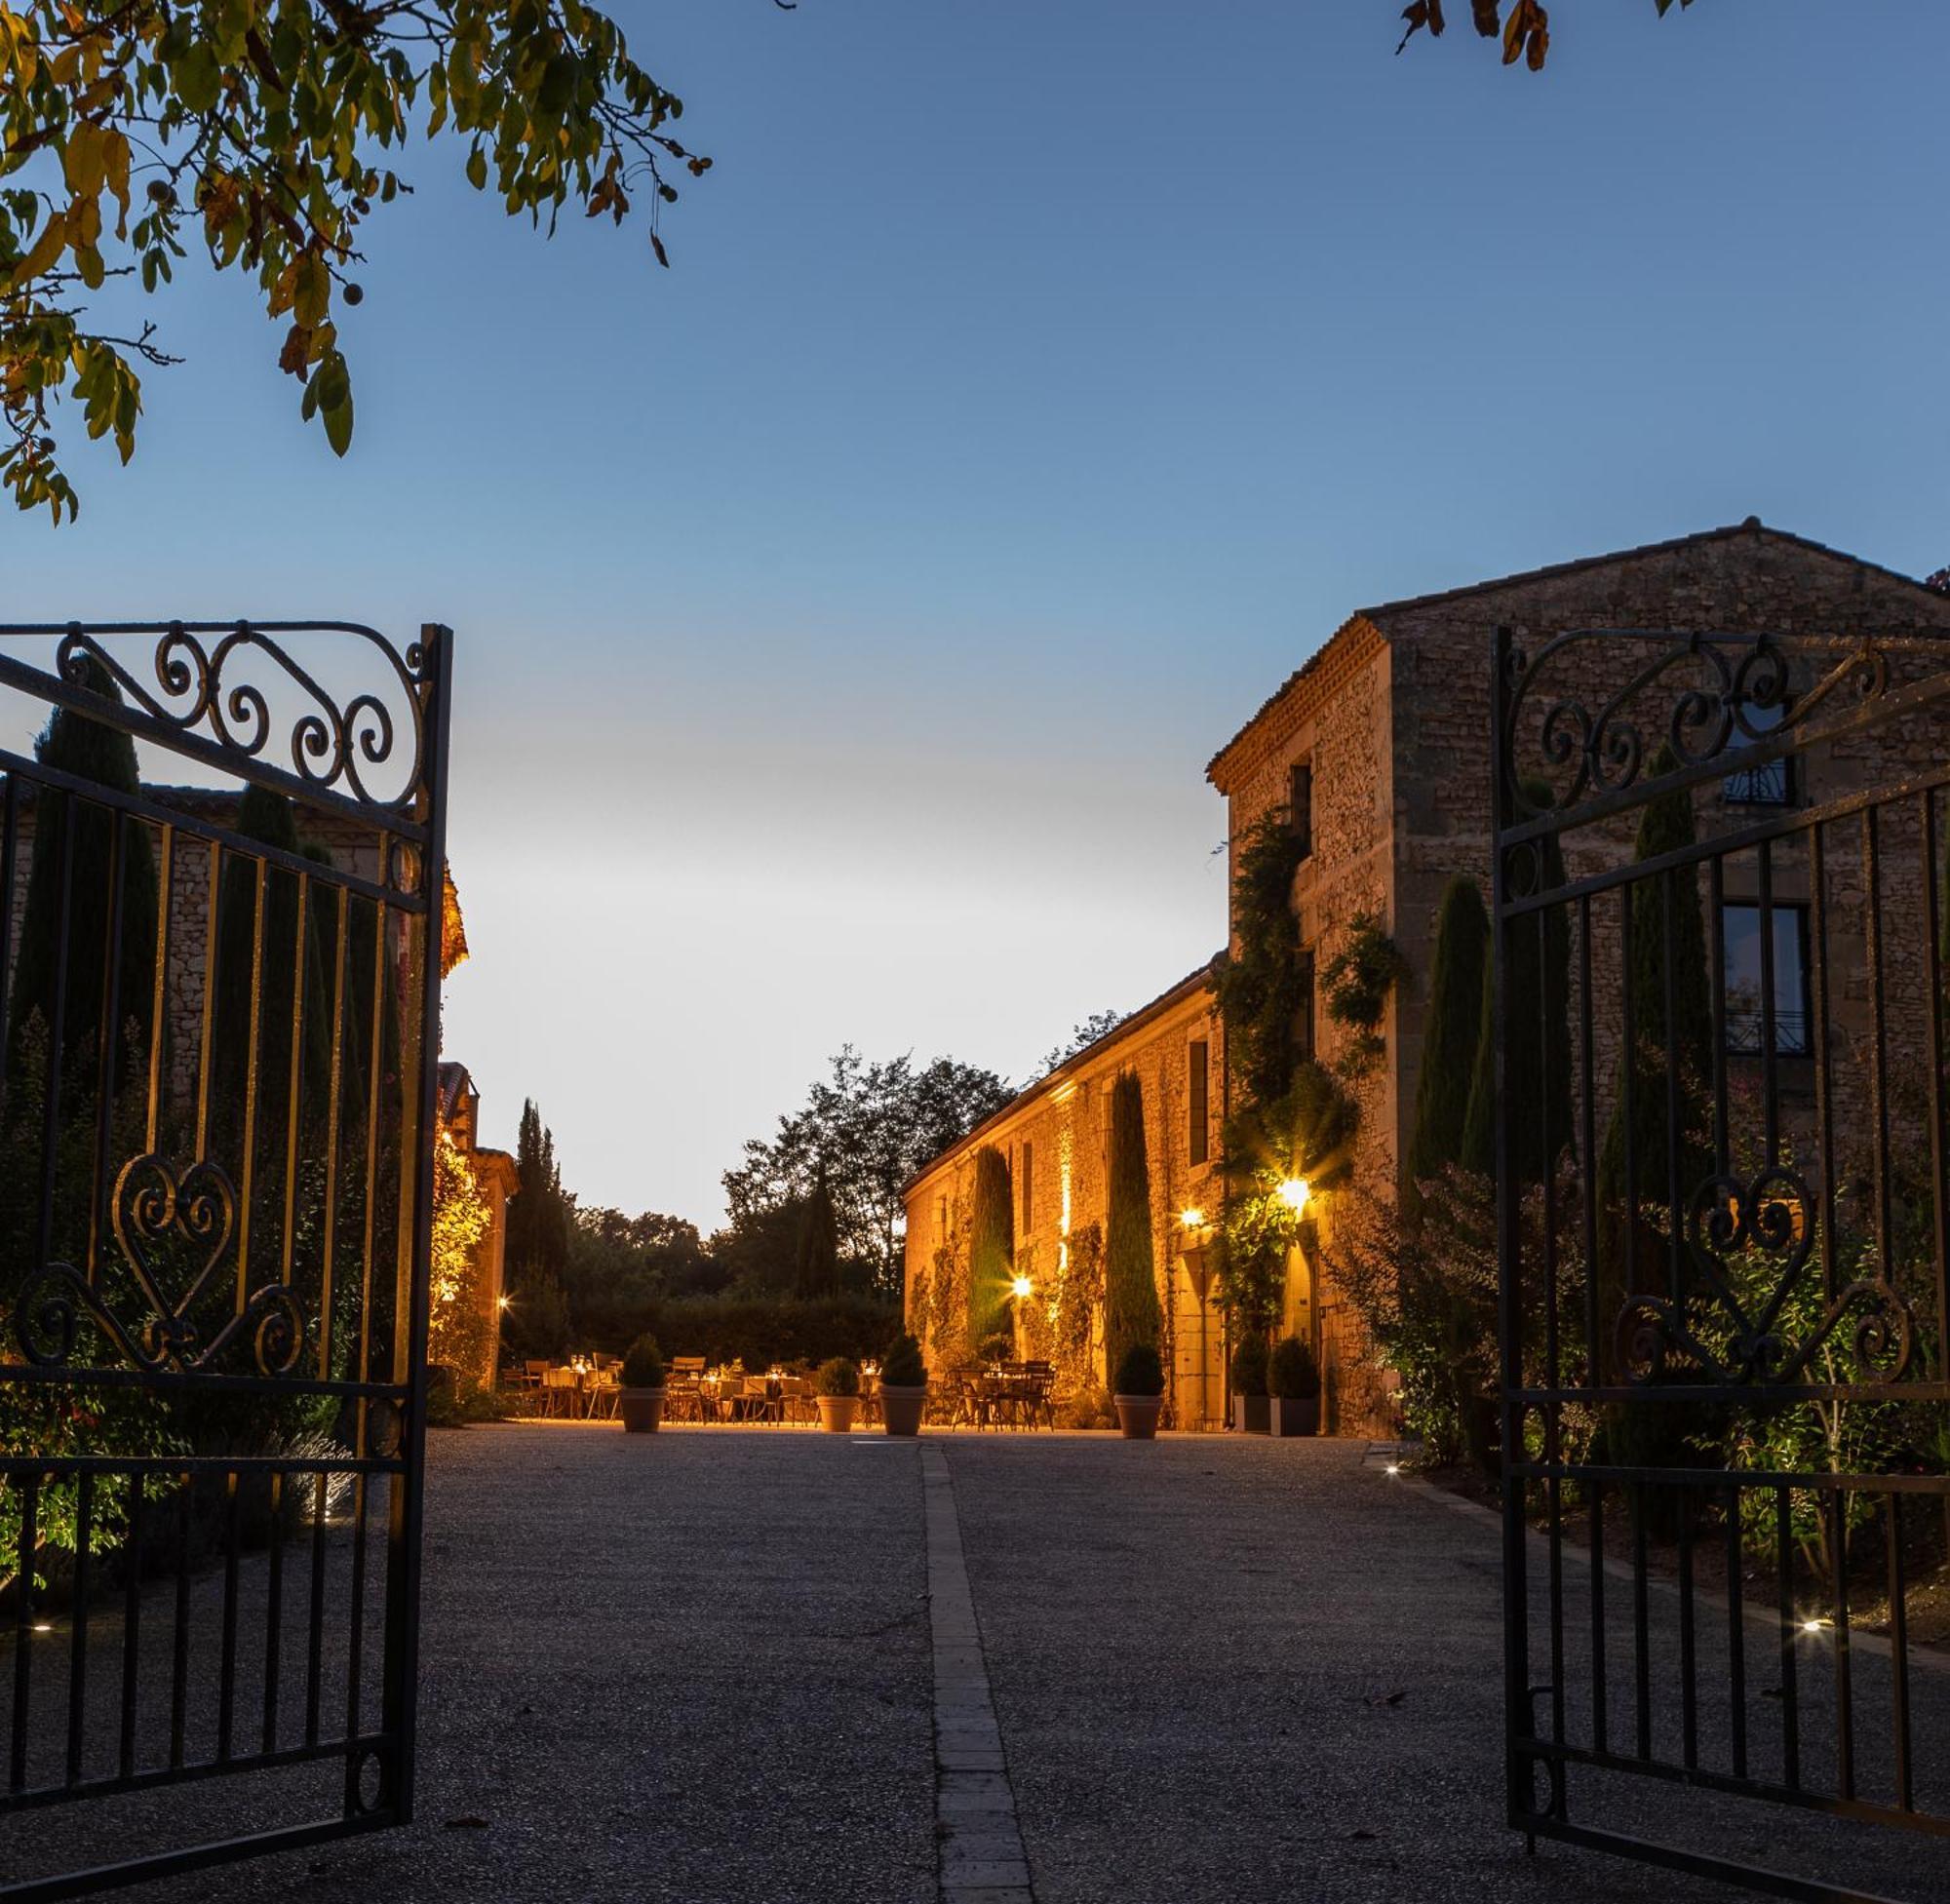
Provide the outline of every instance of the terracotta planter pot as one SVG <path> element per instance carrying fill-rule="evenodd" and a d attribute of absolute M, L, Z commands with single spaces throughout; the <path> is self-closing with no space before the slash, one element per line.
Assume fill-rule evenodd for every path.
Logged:
<path fill-rule="evenodd" d="M 927 1386 L 924 1382 L 915 1386 L 881 1384 L 881 1397 L 885 1431 L 888 1436 L 911 1437 L 917 1435 L 927 1396 Z"/>
<path fill-rule="evenodd" d="M 828 1433 L 849 1433 L 854 1426 L 860 1406 L 860 1397 L 821 1395 L 817 1399 L 821 1428 Z"/>
<path fill-rule="evenodd" d="M 1121 1433 L 1127 1439 L 1154 1439 L 1163 1401 L 1163 1396 L 1130 1396 L 1119 1394 L 1112 1397 Z"/>
<path fill-rule="evenodd" d="M 1233 1397 L 1233 1425 L 1236 1432 L 1264 1434 L 1269 1431 L 1270 1399 L 1264 1395 L 1244 1395 L 1235 1393 Z"/>
<path fill-rule="evenodd" d="M 666 1388 L 624 1388 L 620 1390 L 619 1410 L 626 1432 L 650 1433 L 657 1431 L 662 1418 L 666 1395 Z"/>
<path fill-rule="evenodd" d="M 1320 1399 L 1316 1396 L 1308 1399 L 1270 1398 L 1270 1418 L 1268 1431 L 1272 1437 L 1281 1438 L 1317 1435 L 1319 1427 Z"/>

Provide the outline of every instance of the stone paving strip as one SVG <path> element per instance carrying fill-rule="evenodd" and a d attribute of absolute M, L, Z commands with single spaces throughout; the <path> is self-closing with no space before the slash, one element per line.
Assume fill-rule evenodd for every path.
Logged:
<path fill-rule="evenodd" d="M 936 1821 L 942 1904 L 1033 1904 L 1034 1892 L 989 1682 L 964 1557 L 947 1453 L 929 1441 L 920 1450 L 932 1648 L 935 1729 Z"/>

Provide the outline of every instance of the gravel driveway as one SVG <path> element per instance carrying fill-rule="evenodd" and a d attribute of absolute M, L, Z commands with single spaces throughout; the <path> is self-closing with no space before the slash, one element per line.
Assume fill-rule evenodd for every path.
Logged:
<path fill-rule="evenodd" d="M 284 1898 L 387 1904 L 682 1899 L 704 1904 L 930 1904 L 937 1898 L 936 1722 L 920 1460 L 913 1443 L 762 1430 L 668 1431 L 650 1440 L 603 1427 L 526 1425 L 436 1434 L 430 1446 L 418 1821 L 411 1827 L 136 1889 L 148 1904 Z M 940 1436 L 980 1647 L 956 1638 L 946 1673 L 964 1708 L 939 1736 L 992 1703 L 1024 1857 L 1038 1904 L 1174 1904 L 1188 1899 L 1563 1904 L 1703 1904 L 1732 1892 L 1558 1846 L 1530 1856 L 1501 1823 L 1501 1629 L 1497 1531 L 1426 1491 L 1389 1480 L 1359 1444 L 1170 1436 L 1149 1446 L 1103 1435 Z M 179 1840 L 193 1805 L 229 1807 L 217 1829 L 254 1824 L 237 1779 L 4 1820 L 0 1872 L 29 1847 L 43 1870 Z M 1614 1820 L 1747 1857 L 1834 1848 L 1833 1826 L 1806 1814 L 1730 1806 L 1612 1774 Z M 1950 1895 L 1940 1842 L 1882 1832 L 1845 1867 L 1867 1890 L 1930 1901 Z M 1950 1674 L 1933 1673 L 1914 1712 L 1920 1751 L 1950 1749 Z"/>

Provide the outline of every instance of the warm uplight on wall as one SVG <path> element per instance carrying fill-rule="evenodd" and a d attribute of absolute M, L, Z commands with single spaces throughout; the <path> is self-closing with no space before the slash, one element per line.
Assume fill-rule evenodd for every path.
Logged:
<path fill-rule="evenodd" d="M 1301 1177 L 1290 1177 L 1282 1182 L 1278 1188 L 1278 1196 L 1296 1214 L 1304 1212 L 1310 1198 L 1311 1192 L 1308 1181 Z"/>
<path fill-rule="evenodd" d="M 1012 1287 L 1013 1295 L 1018 1299 L 1028 1299 L 1033 1293 L 1033 1282 L 1027 1275 L 1018 1275 L 1013 1280 Z"/>
<path fill-rule="evenodd" d="M 503 1295 L 497 1298 L 497 1307 L 505 1312 L 511 1305 L 510 1297 Z"/>
<path fill-rule="evenodd" d="M 1196 1207 L 1189 1207 L 1180 1213 L 1180 1223 L 1186 1229 L 1194 1229 L 1203 1226 L 1206 1221 L 1204 1211 Z"/>

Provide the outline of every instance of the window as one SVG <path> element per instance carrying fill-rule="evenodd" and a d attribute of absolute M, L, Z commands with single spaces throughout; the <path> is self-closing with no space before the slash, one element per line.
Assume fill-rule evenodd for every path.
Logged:
<path fill-rule="evenodd" d="M 1188 1071 L 1188 1160 L 1193 1166 L 1206 1164 L 1209 1153 L 1209 1040 L 1200 1039 L 1190 1042 Z"/>
<path fill-rule="evenodd" d="M 949 1232 L 948 1198 L 943 1194 L 937 1196 L 936 1226 L 937 1239 L 943 1243 L 947 1243 Z"/>
<path fill-rule="evenodd" d="M 1309 948 L 1302 951 L 1299 961 L 1297 983 L 1299 997 L 1295 1028 L 1295 1051 L 1298 1059 L 1311 1061 L 1315 1055 L 1315 960 L 1313 951 Z"/>
<path fill-rule="evenodd" d="M 1793 785 L 1790 758 L 1783 758 L 1738 771 L 1723 779 L 1723 796 L 1729 802 L 1764 806 L 1786 806 L 1791 804 Z M 1789 710 L 1786 699 L 1771 708 L 1746 704 L 1742 710 L 1747 726 L 1762 734 L 1776 727 Z M 1738 746 L 1747 738 L 1736 725 L 1732 745 Z"/>
<path fill-rule="evenodd" d="M 1290 824 L 1298 844 L 1299 855 L 1303 860 L 1310 856 L 1312 849 L 1313 785 L 1311 761 L 1294 763 L 1289 770 L 1289 803 Z"/>
<path fill-rule="evenodd" d="M 1733 1054 L 1761 1055 L 1764 1039 L 1762 913 L 1759 905 L 1732 902 L 1723 908 L 1723 939 L 1726 990 L 1725 1014 L 1727 1049 Z M 1807 909 L 1801 906 L 1777 903 L 1772 908 L 1774 1047 L 1776 1056 L 1807 1056 L 1812 1049 L 1807 982 Z"/>
<path fill-rule="evenodd" d="M 1026 1140 L 1021 1148 L 1020 1165 L 1021 1186 L 1021 1230 L 1026 1233 L 1033 1228 L 1033 1189 L 1034 1185 L 1033 1144 Z"/>

